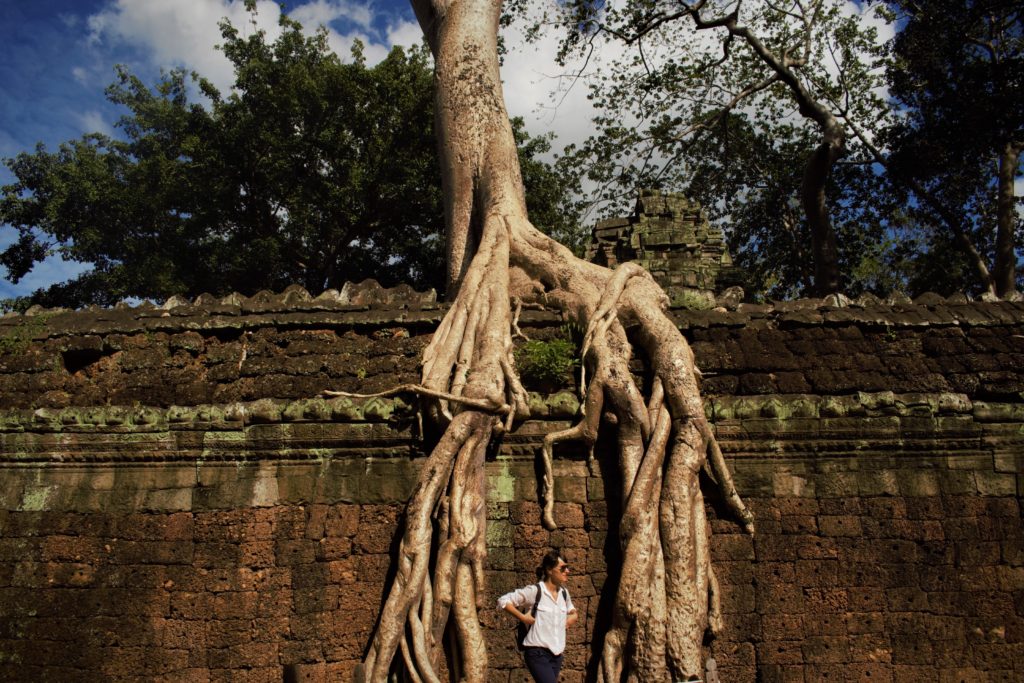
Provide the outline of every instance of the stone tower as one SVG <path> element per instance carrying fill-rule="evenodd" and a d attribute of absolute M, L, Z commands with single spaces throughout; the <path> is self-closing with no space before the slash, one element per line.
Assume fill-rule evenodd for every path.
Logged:
<path fill-rule="evenodd" d="M 632 217 L 604 219 L 596 223 L 587 255 L 588 260 L 610 267 L 631 260 L 643 265 L 667 292 L 674 305 L 698 304 L 702 300 L 712 301 L 714 293 L 734 285 L 743 285 L 743 272 L 733 264 L 721 230 L 712 226 L 700 204 L 680 194 L 641 189 Z"/>

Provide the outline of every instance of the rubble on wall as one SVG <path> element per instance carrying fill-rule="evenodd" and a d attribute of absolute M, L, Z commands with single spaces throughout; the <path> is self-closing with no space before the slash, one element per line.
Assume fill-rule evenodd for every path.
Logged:
<path fill-rule="evenodd" d="M 191 302 L 173 300 L 158 308 L 151 305 L 75 311 L 39 311 L 0 318 L 0 392 L 8 408 L 62 408 L 72 406 L 133 405 L 155 406 L 221 404 L 270 398 L 292 400 L 313 397 L 326 389 L 371 392 L 418 380 L 419 356 L 446 308 L 429 297 L 387 290 L 359 295 L 365 303 L 344 303 L 338 293 L 314 297 L 294 286 L 279 294 L 262 293 L 250 298 L 202 296 Z M 883 301 L 867 295 L 852 301 L 844 297 L 752 304 L 730 300 L 711 310 L 674 309 L 672 315 L 692 345 L 704 377 L 705 395 L 820 393 L 826 395 L 858 391 L 953 392 L 984 399 L 1016 397 L 1021 390 L 1020 335 L 1024 303 L 978 302 L 924 295 L 915 302 L 895 296 Z M 535 335 L 551 335 L 563 322 L 550 310 L 524 310 L 520 322 Z"/>

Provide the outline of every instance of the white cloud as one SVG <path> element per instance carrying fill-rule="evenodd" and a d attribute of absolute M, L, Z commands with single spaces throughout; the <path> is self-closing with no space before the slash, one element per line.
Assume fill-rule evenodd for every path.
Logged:
<path fill-rule="evenodd" d="M 152 65 L 164 68 L 178 66 L 197 71 L 208 78 L 224 92 L 233 84 L 233 69 L 228 60 L 216 47 L 222 40 L 218 23 L 226 17 L 243 35 L 262 29 L 270 42 L 280 35 L 280 8 L 275 1 L 259 0 L 255 19 L 250 16 L 241 0 L 172 0 L 161 2 L 150 0 L 114 0 L 107 8 L 89 17 L 88 23 L 91 43 L 101 45 L 128 45 L 141 50 Z M 374 30 L 376 16 L 373 4 L 338 0 L 314 0 L 291 8 L 290 16 L 300 22 L 310 34 L 322 26 L 328 30 L 328 45 L 344 60 L 349 58 L 352 44 L 357 38 L 364 43 L 366 61 L 372 65 L 384 58 L 392 44 L 410 42 L 415 24 L 403 18 L 389 18 L 383 31 Z"/>
<path fill-rule="evenodd" d="M 397 45 L 405 47 L 419 46 L 423 40 L 422 30 L 416 21 L 399 20 L 390 27 L 387 32 L 387 42 L 392 45 Z"/>
<path fill-rule="evenodd" d="M 351 57 L 351 47 L 357 39 L 363 43 L 363 54 L 367 63 L 371 65 L 378 63 L 386 57 L 389 48 L 374 42 L 364 33 L 356 32 L 343 35 L 333 30 L 329 30 L 327 38 L 330 49 L 344 61 L 349 61 Z"/>
<path fill-rule="evenodd" d="M 502 31 L 503 38 L 509 49 L 501 69 L 506 106 L 511 116 L 522 116 L 530 135 L 541 135 L 552 131 L 557 136 L 554 147 L 560 149 L 569 144 L 582 142 L 592 133 L 591 120 L 595 112 L 591 102 L 587 97 L 587 82 L 574 76 L 582 68 L 582 62 L 574 62 L 562 67 L 556 61 L 561 34 L 557 29 L 548 30 L 534 43 L 526 43 L 522 33 L 527 22 L 517 22 Z M 612 59 L 623 52 L 617 44 L 605 44 L 587 67 L 587 73 L 592 74 L 602 60 Z M 558 11 L 553 0 L 546 0 L 549 10 Z"/>
<path fill-rule="evenodd" d="M 76 81 L 83 85 L 89 85 L 89 76 L 88 71 L 84 68 L 80 66 L 76 66 L 72 68 L 71 72 Z"/>
<path fill-rule="evenodd" d="M 308 28 L 315 28 L 321 25 L 328 27 L 335 21 L 345 19 L 359 26 L 365 30 L 370 30 L 375 14 L 369 5 L 346 2 L 342 0 L 315 0 L 295 8 L 290 12 L 290 16 Z"/>
<path fill-rule="evenodd" d="M 255 29 L 265 30 L 270 41 L 278 36 L 280 10 L 275 1 L 259 0 L 254 26 L 241 0 L 113 0 L 107 7 L 88 18 L 90 41 L 99 46 L 127 45 L 141 50 L 149 64 L 164 68 L 179 66 L 199 71 L 223 91 L 229 88 L 234 79 L 231 64 L 215 46 L 222 42 L 218 24 L 225 16 L 243 35 Z M 536 44 L 524 45 L 519 27 L 506 30 L 506 41 L 512 48 L 503 69 L 510 114 L 523 116 L 532 135 L 554 130 L 559 137 L 559 143 L 584 140 L 588 131 L 592 109 L 586 99 L 586 85 L 558 77 L 562 71 L 555 62 L 559 35 L 551 31 Z M 372 1 L 344 0 L 315 0 L 292 6 L 289 14 L 311 32 L 325 26 L 329 47 L 343 59 L 348 59 L 354 40 L 362 40 L 367 63 L 373 64 L 384 58 L 392 45 L 414 46 L 422 42 L 420 27 L 410 16 L 380 15 Z M 83 84 L 91 74 L 80 66 L 73 70 L 74 77 Z"/>
<path fill-rule="evenodd" d="M 78 26 L 80 19 L 77 15 L 65 13 L 59 13 L 58 18 L 66 27 L 70 28 L 74 28 Z"/>
<path fill-rule="evenodd" d="M 572 76 L 581 67 L 581 61 L 560 69 L 555 60 L 562 31 L 557 28 L 548 29 L 537 43 L 525 45 L 520 26 L 529 22 L 519 22 L 504 31 L 505 42 L 510 49 L 502 69 L 507 107 L 511 115 L 523 116 L 532 135 L 552 131 L 558 136 L 556 147 L 583 141 L 594 132 L 591 120 L 596 111 L 588 97 L 588 85 L 585 80 L 575 80 Z M 722 34 L 718 31 L 693 31 L 688 22 L 676 23 L 666 30 L 667 42 L 653 40 L 645 44 L 645 58 L 654 65 L 671 56 L 676 58 L 680 49 L 694 55 L 701 53 L 720 55 Z M 894 37 L 895 27 L 878 15 L 872 3 L 838 0 L 841 13 L 856 17 L 861 26 L 876 28 L 878 43 L 883 43 Z M 597 40 L 584 78 L 594 77 L 614 63 L 622 61 L 629 48 L 614 40 Z M 537 7 L 535 11 L 558 12 L 557 0 L 541 0 L 547 7 Z M 800 125 L 806 123 L 794 107 L 790 115 L 793 122 Z M 758 115 L 758 105 L 752 102 L 748 105 L 750 114 Z M 884 99 L 888 96 L 883 84 L 876 93 Z M 622 107 L 624 117 L 630 117 L 629 106 Z"/>
<path fill-rule="evenodd" d="M 90 40 L 96 43 L 121 43 L 145 50 L 153 63 L 162 67 L 181 66 L 199 71 L 220 88 L 227 89 L 233 81 L 232 68 L 225 56 L 214 48 L 222 40 L 218 24 L 226 16 L 243 34 L 254 29 L 242 2 L 235 0 L 177 0 L 166 2 L 153 2 L 149 0 L 116 0 L 106 9 L 89 17 Z M 257 2 L 256 28 L 264 30 L 272 40 L 280 31 L 277 25 L 280 10 L 276 4 L 267 0 Z"/>
<path fill-rule="evenodd" d="M 105 121 L 101 113 L 94 110 L 88 110 L 74 114 L 74 117 L 80 129 L 83 134 L 97 132 L 109 136 L 113 136 L 114 132 L 113 127 Z"/>
<path fill-rule="evenodd" d="M 372 5 L 340 0 L 316 0 L 291 9 L 290 16 L 301 23 L 308 32 L 321 27 L 327 29 L 328 46 L 343 60 L 349 59 L 352 46 L 357 39 L 363 43 L 363 53 L 367 63 L 372 65 L 384 59 L 392 46 L 397 45 L 407 46 L 419 43 L 422 35 L 416 22 L 386 15 L 380 16 Z M 382 17 L 387 26 L 377 39 L 371 36 L 379 34 L 374 27 Z M 346 32 L 339 31 L 338 26 L 356 28 Z"/>

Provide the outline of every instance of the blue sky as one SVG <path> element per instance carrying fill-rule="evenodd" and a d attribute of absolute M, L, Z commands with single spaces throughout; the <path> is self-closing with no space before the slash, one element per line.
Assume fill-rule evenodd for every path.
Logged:
<path fill-rule="evenodd" d="M 231 72 L 225 59 L 214 47 L 219 38 L 218 20 L 229 16 L 238 27 L 251 30 L 242 2 L 237 0 L 0 0 L 0 101 L 0 158 L 32 150 L 39 141 L 54 150 L 61 142 L 95 131 L 110 133 L 122 112 L 105 100 L 104 88 L 114 80 L 114 64 L 126 64 L 147 83 L 153 83 L 161 70 L 179 65 L 198 70 L 226 90 L 231 84 Z M 419 42 L 419 31 L 408 3 L 391 0 L 370 3 L 344 0 L 318 0 L 288 3 L 290 13 L 311 28 L 321 23 L 329 27 L 331 46 L 345 56 L 356 36 L 366 42 L 369 61 L 381 59 L 392 44 Z M 85 264 L 65 263 L 54 257 L 39 265 L 16 285 L 0 278 L 0 298 L 23 295 L 87 269 Z M 260 1 L 256 21 L 273 36 L 280 10 L 275 3 Z M 16 238 L 14 229 L 0 225 L 0 250 Z M 5 166 L 0 166 L 0 185 L 14 179 Z"/>
<path fill-rule="evenodd" d="M 162 67 L 181 66 L 194 68 L 224 87 L 230 83 L 230 69 L 214 47 L 219 38 L 217 21 L 230 16 L 239 27 L 249 24 L 240 0 L 34 0 L 0 0 L 0 101 L 0 155 L 7 156 L 35 145 L 36 141 L 54 143 L 112 125 L 118 114 L 104 99 L 103 88 L 113 80 L 113 66 L 119 63 L 130 65 L 133 72 L 152 82 Z M 322 22 L 330 27 L 332 45 L 345 52 L 357 35 L 369 44 L 369 57 L 381 57 L 394 42 L 407 43 L 418 39 L 418 29 L 407 3 L 395 0 L 367 3 L 320 0 L 288 3 L 293 15 L 311 26 Z M 259 2 L 258 23 L 273 34 L 278 14 L 276 3 Z"/>
<path fill-rule="evenodd" d="M 162 69 L 181 66 L 198 71 L 225 91 L 231 86 L 231 68 L 215 47 L 220 38 L 218 22 L 227 16 L 241 30 L 253 30 L 241 0 L 0 0 L 0 151 L 0 159 L 33 149 L 39 141 L 51 149 L 88 132 L 114 133 L 116 120 L 123 112 L 106 102 L 103 91 L 114 79 L 114 64 L 122 64 L 152 85 Z M 566 84 L 553 64 L 558 41 L 552 37 L 508 56 L 503 70 L 509 114 L 523 116 L 532 135 L 554 132 L 563 144 L 584 139 L 592 111 L 581 86 L 566 96 L 552 94 Z M 296 0 L 286 3 L 289 14 L 310 30 L 321 24 L 328 28 L 330 45 L 344 59 L 356 37 L 363 41 L 369 63 L 382 59 L 393 44 L 419 44 L 422 37 L 408 3 L 403 0 Z M 26 295 L 41 287 L 73 277 L 88 268 L 86 264 L 67 263 L 54 256 L 40 264 L 17 284 L 9 282 L 0 266 L 0 298 Z M 256 24 L 274 38 L 279 14 L 278 3 L 259 0 Z M 0 251 L 17 238 L 14 229 L 0 224 Z M 0 184 L 11 183 L 12 175 L 0 165 Z M 517 43 L 514 35 L 506 34 L 506 45 Z"/>
<path fill-rule="evenodd" d="M 39 141 L 54 150 L 60 143 L 90 132 L 116 133 L 114 124 L 122 112 L 105 101 L 104 88 L 114 80 L 114 64 L 124 64 L 145 82 L 154 84 L 162 68 L 183 67 L 200 72 L 226 92 L 233 81 L 229 63 L 214 47 L 221 40 L 217 22 L 226 17 L 242 31 L 253 30 L 242 0 L 0 0 L 0 155 L 0 159 L 33 149 Z M 524 49 L 518 26 L 505 30 L 505 44 L 510 47 L 502 72 L 509 114 L 524 117 L 530 134 L 556 134 L 555 151 L 567 144 L 582 142 L 591 131 L 592 105 L 587 99 L 587 87 L 564 76 L 576 68 L 554 66 L 559 37 L 553 33 Z M 356 37 L 364 42 L 367 61 L 375 64 L 395 44 L 409 45 L 421 42 L 419 29 L 406 0 L 290 0 L 287 11 L 310 31 L 320 24 L 329 28 L 329 44 L 344 59 Z M 0 266 L 0 299 L 28 294 L 41 287 L 71 278 L 89 267 L 84 264 L 65 263 L 54 257 L 42 262 L 17 284 L 9 282 Z M 276 2 L 259 0 L 256 25 L 275 38 L 280 8 Z M 589 60 L 590 73 L 599 69 L 603 60 L 614 60 L 622 47 L 609 43 Z M 14 229 L 0 224 L 0 251 L 16 237 Z M 533 0 L 536 9 L 552 8 L 559 0 Z M 13 180 L 5 166 L 0 165 L 0 185 Z M 846 1 L 854 13 L 863 9 L 852 0 Z"/>

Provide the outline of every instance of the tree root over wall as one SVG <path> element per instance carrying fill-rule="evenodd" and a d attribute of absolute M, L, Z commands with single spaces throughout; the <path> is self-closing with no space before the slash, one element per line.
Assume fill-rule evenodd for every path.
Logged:
<path fill-rule="evenodd" d="M 644 269 L 627 263 L 614 271 L 583 261 L 528 222 L 514 143 L 503 101 L 498 73 L 496 33 L 501 4 L 499 0 L 414 0 L 414 7 L 435 58 L 442 169 L 447 193 L 449 274 L 453 302 L 424 354 L 421 385 L 410 389 L 430 397 L 429 415 L 446 429 L 424 466 L 407 509 L 396 574 L 366 657 L 355 673 L 357 680 L 385 683 L 399 653 L 410 680 L 439 683 L 444 634 L 451 625 L 456 641 L 448 668 L 454 680 L 486 683 L 487 655 L 477 610 L 485 608 L 485 458 L 490 440 L 528 416 L 527 399 L 513 361 L 511 300 L 554 307 L 586 331 L 582 355 L 586 375 L 582 420 L 570 429 L 549 435 L 544 441 L 544 524 L 554 529 L 551 457 L 555 443 L 574 439 L 593 446 L 602 420 L 615 425 L 624 510 L 619 529 L 624 561 L 597 673 L 601 682 L 682 680 L 703 674 L 701 650 L 705 632 L 719 624 L 717 585 L 709 556 L 709 531 L 699 484 L 699 472 L 707 466 L 730 506 L 751 532 L 752 519 L 739 498 L 704 413 L 692 351 L 667 314 L 667 297 Z M 646 393 L 628 370 L 634 352 L 646 359 L 651 377 Z"/>

